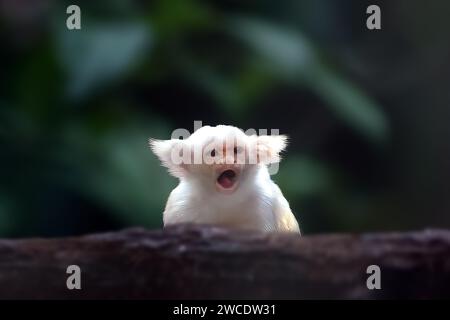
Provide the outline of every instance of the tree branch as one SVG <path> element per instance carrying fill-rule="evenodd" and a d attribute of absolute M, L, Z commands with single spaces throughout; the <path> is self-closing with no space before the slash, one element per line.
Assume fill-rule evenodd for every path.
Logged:
<path fill-rule="evenodd" d="M 0 240 L 0 299 L 218 299 L 347 298 L 368 299 L 391 298 L 429 298 L 450 297 L 450 231 L 438 230 L 428 230 L 420 232 L 380 234 L 299 236 L 294 234 L 265 234 L 252 232 L 232 231 L 215 227 L 182 225 L 161 230 L 129 229 L 125 231 L 69 238 L 50 239 Z M 381 290 L 369 290 L 366 285 L 368 265 L 377 264 L 381 270 Z M 68 265 L 78 265 L 81 269 L 81 290 L 68 290 L 66 284 Z"/>

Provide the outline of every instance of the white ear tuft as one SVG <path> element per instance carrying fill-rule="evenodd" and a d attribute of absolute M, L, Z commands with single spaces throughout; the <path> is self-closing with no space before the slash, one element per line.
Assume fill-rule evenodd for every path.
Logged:
<path fill-rule="evenodd" d="M 280 153 L 286 148 L 287 144 L 288 137 L 284 135 L 265 135 L 257 137 L 257 148 L 258 162 L 261 162 L 267 164 L 280 162 L 281 158 Z"/>
<path fill-rule="evenodd" d="M 155 155 L 159 158 L 163 166 L 167 167 L 170 173 L 176 177 L 181 177 L 185 173 L 186 167 L 183 162 L 183 153 L 186 152 L 185 145 L 182 140 L 177 139 L 165 140 L 149 139 L 149 143 L 150 147 Z"/>

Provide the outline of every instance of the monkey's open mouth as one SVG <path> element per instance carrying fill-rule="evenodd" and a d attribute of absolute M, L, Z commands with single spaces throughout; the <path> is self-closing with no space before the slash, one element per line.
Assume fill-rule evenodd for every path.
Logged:
<path fill-rule="evenodd" d="M 237 180 L 237 174 L 234 170 L 228 169 L 227 169 L 220 174 L 217 179 L 217 183 L 220 187 L 222 189 L 227 190 L 231 190 L 235 187 Z"/>

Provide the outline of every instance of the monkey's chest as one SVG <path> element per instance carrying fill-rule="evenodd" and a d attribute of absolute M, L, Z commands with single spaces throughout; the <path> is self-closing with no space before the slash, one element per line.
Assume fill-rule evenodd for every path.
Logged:
<path fill-rule="evenodd" d="M 260 199 L 253 199 L 249 198 L 242 201 L 215 202 L 201 207 L 200 213 L 197 217 L 197 222 L 202 223 L 215 224 L 237 228 L 247 228 L 266 229 L 275 222 L 274 221 L 271 207 L 267 202 L 257 201 Z"/>

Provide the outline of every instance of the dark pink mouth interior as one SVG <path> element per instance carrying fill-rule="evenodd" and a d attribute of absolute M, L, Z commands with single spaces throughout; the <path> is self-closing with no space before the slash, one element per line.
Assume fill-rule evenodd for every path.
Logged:
<path fill-rule="evenodd" d="M 217 179 L 218 184 L 223 188 L 225 189 L 229 189 L 232 188 L 235 183 L 236 179 L 236 173 L 232 170 L 225 170 L 225 171 L 221 173 L 219 177 Z"/>

